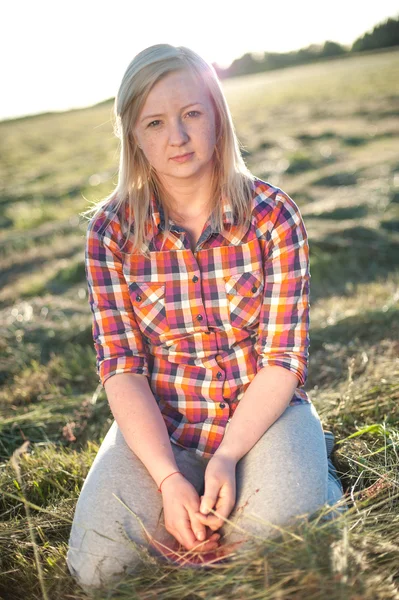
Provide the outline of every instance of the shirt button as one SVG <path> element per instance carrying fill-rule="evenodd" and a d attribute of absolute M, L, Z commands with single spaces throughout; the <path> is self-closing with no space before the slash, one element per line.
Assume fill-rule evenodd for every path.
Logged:
<path fill-rule="evenodd" d="M 197 276 L 193 276 L 192 280 L 195 284 L 198 280 L 198 277 Z"/>
<path fill-rule="evenodd" d="M 257 291 L 257 287 L 255 286 L 253 286 L 251 291 L 254 293 Z"/>
<path fill-rule="evenodd" d="M 219 404 L 219 407 L 223 409 L 224 407 L 225 409 L 226 404 L 225 406 L 225 402 L 224 404 L 223 402 Z"/>
<path fill-rule="evenodd" d="M 197 320 L 202 321 L 203 319 L 203 317 L 200 313 L 197 317 Z"/>
<path fill-rule="evenodd" d="M 136 300 L 140 302 L 142 299 L 143 298 L 139 295 L 137 295 L 136 298 Z"/>
<path fill-rule="evenodd" d="M 217 376 L 218 379 L 221 379 L 223 375 L 222 374 L 221 372 L 218 372 L 216 376 Z"/>

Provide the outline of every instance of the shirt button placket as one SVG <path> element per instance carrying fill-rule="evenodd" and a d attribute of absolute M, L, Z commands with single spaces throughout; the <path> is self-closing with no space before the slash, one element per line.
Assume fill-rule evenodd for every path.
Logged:
<path fill-rule="evenodd" d="M 197 283 L 199 281 L 199 277 L 195 275 L 192 277 L 192 281 L 195 283 Z M 196 318 L 198 321 L 202 321 L 203 319 L 204 318 L 202 314 L 198 314 L 196 317 Z"/>

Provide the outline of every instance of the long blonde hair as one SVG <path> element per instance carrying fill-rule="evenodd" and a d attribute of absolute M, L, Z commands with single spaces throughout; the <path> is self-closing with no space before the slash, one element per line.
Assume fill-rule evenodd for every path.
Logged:
<path fill-rule="evenodd" d="M 126 242 L 134 220 L 134 234 L 131 252 L 139 252 L 149 257 L 146 245 L 146 223 L 150 215 L 151 197 L 155 193 L 164 211 L 166 235 L 169 230 L 169 214 L 167 202 L 162 202 L 163 190 L 156 173 L 149 164 L 133 135 L 133 130 L 150 90 L 160 79 L 169 73 L 179 70 L 189 70 L 205 87 L 213 104 L 216 120 L 216 141 L 214 161 L 213 186 L 212 224 L 216 231 L 223 232 L 223 199 L 227 199 L 232 208 L 236 226 L 243 226 L 249 221 L 254 176 L 250 172 L 243 161 L 230 112 L 214 68 L 193 51 L 185 47 L 176 47 L 166 44 L 159 44 L 147 48 L 135 56 L 129 65 L 122 79 L 114 104 L 115 134 L 120 139 L 120 153 L 118 183 L 114 191 L 108 196 L 84 212 L 83 216 L 94 217 L 103 210 L 111 209 L 118 214 L 122 230 L 127 235 Z"/>

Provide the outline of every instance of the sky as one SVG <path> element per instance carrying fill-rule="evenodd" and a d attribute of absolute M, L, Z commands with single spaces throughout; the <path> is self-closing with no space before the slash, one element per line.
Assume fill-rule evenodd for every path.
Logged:
<path fill-rule="evenodd" d="M 0 39 L 0 74 L 3 92 L 0 96 L 0 119 L 55 110 L 66 110 L 90 105 L 115 96 L 126 68 L 134 56 L 144 48 L 157 43 L 188 46 L 208 60 L 225 67 L 246 52 L 285 52 L 328 40 L 347 45 L 385 19 L 399 15 L 398 0 L 379 0 L 373 3 L 362 0 L 335 0 L 329 3 L 318 0 L 247 0 L 239 2 L 232 0 L 111 0 L 0 0 L 0 14 L 2 25 Z"/>

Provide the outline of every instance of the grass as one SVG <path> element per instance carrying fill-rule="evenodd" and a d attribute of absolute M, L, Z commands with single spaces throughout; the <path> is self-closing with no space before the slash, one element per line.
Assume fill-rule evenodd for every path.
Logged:
<path fill-rule="evenodd" d="M 286 529 L 277 540 L 257 540 L 245 555 L 232 556 L 230 561 L 199 569 L 162 563 L 144 551 L 142 570 L 97 598 L 177 600 L 221 599 L 310 600 L 395 600 L 399 598 L 399 483 L 398 472 L 399 414 L 399 277 L 398 266 L 399 223 L 398 133 L 399 92 L 396 75 L 399 59 L 397 51 L 293 68 L 224 82 L 246 161 L 255 174 L 286 190 L 299 205 L 309 234 L 311 257 L 311 358 L 306 388 L 317 409 L 324 428 L 333 430 L 337 439 L 332 458 L 342 480 L 349 511 L 332 523 L 322 519 L 323 511 L 307 522 Z M 85 223 L 78 216 L 88 203 L 109 194 L 116 182 L 117 142 L 112 133 L 110 101 L 91 108 L 0 123 L 1 136 L 7 150 L 1 154 L 0 221 L 0 318 L 3 334 L 0 343 L 0 592 L 1 600 L 78 599 L 86 597 L 67 572 L 65 560 L 69 531 L 79 491 L 101 442 L 112 421 L 104 390 L 98 385 L 83 264 Z"/>

